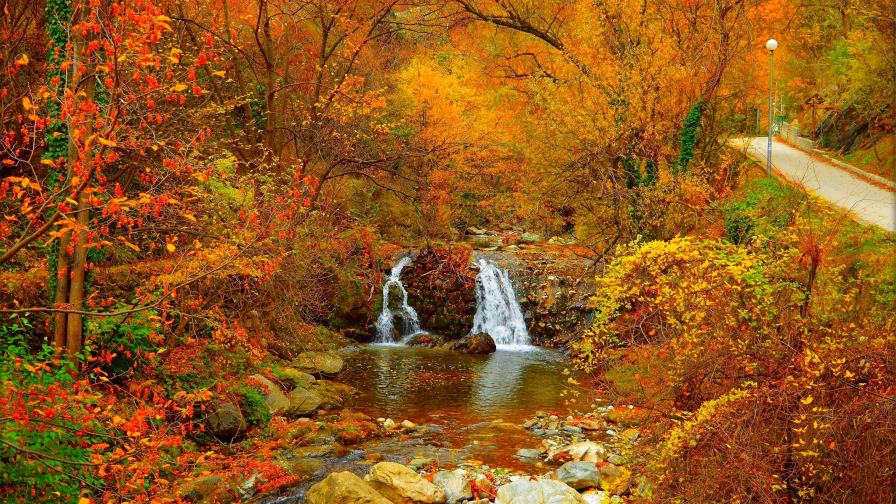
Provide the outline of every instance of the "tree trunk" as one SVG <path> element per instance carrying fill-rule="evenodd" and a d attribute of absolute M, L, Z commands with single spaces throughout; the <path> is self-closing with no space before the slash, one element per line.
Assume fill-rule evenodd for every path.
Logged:
<path fill-rule="evenodd" d="M 74 253 L 71 259 L 68 287 L 68 307 L 72 310 L 82 310 L 85 289 L 87 228 L 89 224 L 89 213 L 87 195 L 82 191 L 78 197 L 77 216 L 78 228 L 77 235 L 74 239 Z M 67 313 L 65 328 L 66 340 L 65 345 L 67 354 L 71 356 L 77 355 L 81 351 L 83 336 L 83 323 L 81 314 Z M 86 60 L 82 62 L 83 72 L 73 71 L 73 75 L 86 75 L 83 101 L 90 102 L 94 101 L 96 88 L 90 61 Z M 73 30 L 75 42 L 73 46 L 74 59 L 77 60 L 86 46 L 85 37 L 80 34 L 80 30 Z M 82 156 L 70 142 L 67 164 L 70 174 L 75 175 L 74 167 L 75 163 L 81 162 Z M 89 165 L 92 161 L 91 153 L 84 153 L 79 177 L 92 177 L 92 171 Z M 82 22 L 88 18 L 88 4 L 81 0 L 76 9 L 73 18 Z M 93 130 L 93 121 L 89 117 L 85 124 L 85 137 L 89 137 Z M 76 84 L 79 79 L 75 78 L 71 80 Z M 75 89 L 73 93 L 77 96 L 79 90 Z M 56 338 L 61 337 L 57 331 Z M 69 183 L 74 179 L 70 176 Z"/>
<path fill-rule="evenodd" d="M 57 280 L 54 295 L 54 308 L 61 309 L 68 309 L 71 270 L 69 249 L 71 244 L 71 234 L 66 234 L 60 239 L 56 262 Z M 68 29 L 69 33 L 75 37 L 68 37 L 72 44 L 72 56 L 68 83 L 71 95 L 75 97 L 75 102 L 79 100 L 77 93 L 77 76 L 80 70 L 80 57 L 85 45 L 84 37 L 74 30 Z M 66 119 L 68 136 L 68 149 L 66 155 L 66 171 L 65 184 L 71 185 L 73 177 L 73 167 L 78 157 L 78 148 L 73 140 L 75 127 L 72 121 L 72 117 L 70 113 Z M 67 347 L 67 326 L 68 314 L 59 311 L 54 318 L 54 346 L 60 350 Z M 75 5 L 75 11 L 72 16 L 72 23 L 76 19 L 83 19 L 84 11 L 80 5 Z"/>

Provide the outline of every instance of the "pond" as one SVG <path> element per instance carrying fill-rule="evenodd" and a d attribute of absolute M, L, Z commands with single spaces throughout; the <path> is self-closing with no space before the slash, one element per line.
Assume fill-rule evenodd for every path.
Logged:
<path fill-rule="evenodd" d="M 472 355 L 444 349 L 411 348 L 399 345 L 375 345 L 356 349 L 345 356 L 346 366 L 338 380 L 358 389 L 359 393 L 347 407 L 374 417 L 392 418 L 397 424 L 407 419 L 425 428 L 424 443 L 463 452 L 463 458 L 472 458 L 486 464 L 497 464 L 505 467 L 519 465 L 511 457 L 520 448 L 528 448 L 539 442 L 528 431 L 514 426 L 530 418 L 539 410 L 564 416 L 571 410 L 586 404 L 587 398 L 574 396 L 573 391 L 579 389 L 568 382 L 571 377 L 582 382 L 583 377 L 572 369 L 572 363 L 559 351 L 529 346 L 500 348 L 497 352 L 487 355 Z"/>
<path fill-rule="evenodd" d="M 374 418 L 391 418 L 397 424 L 407 419 L 418 425 L 416 429 L 366 441 L 358 445 L 334 447 L 329 443 L 332 452 L 325 460 L 325 467 L 312 478 L 293 487 L 285 495 L 262 500 L 265 504 L 291 504 L 301 502 L 306 491 L 315 483 L 332 472 L 349 471 L 363 477 L 377 461 L 387 460 L 407 465 L 415 458 L 438 461 L 440 468 L 473 467 L 474 471 L 488 468 L 527 474 L 541 474 L 549 469 L 540 462 L 518 460 L 513 457 L 519 449 L 534 449 L 542 440 L 518 425 L 540 410 L 563 417 L 577 409 L 586 410 L 592 398 L 568 381 L 571 377 L 589 388 L 583 375 L 575 371 L 570 360 L 558 351 L 530 346 L 503 346 L 491 355 L 472 355 L 444 349 L 411 348 L 398 344 L 372 344 L 343 350 L 344 368 L 337 380 L 355 388 L 358 394 L 345 405 L 351 410 L 364 413 Z"/>

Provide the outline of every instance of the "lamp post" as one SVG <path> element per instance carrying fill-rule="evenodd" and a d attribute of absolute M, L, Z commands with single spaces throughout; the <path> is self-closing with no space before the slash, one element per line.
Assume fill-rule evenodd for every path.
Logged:
<path fill-rule="evenodd" d="M 766 46 L 769 51 L 770 57 L 770 77 L 769 100 L 769 113 L 768 136 L 767 161 L 767 176 L 771 176 L 772 158 L 772 141 L 774 117 L 774 110 L 773 89 L 774 85 L 773 74 L 773 52 L 778 46 L 776 39 L 771 39 L 767 41 Z"/>

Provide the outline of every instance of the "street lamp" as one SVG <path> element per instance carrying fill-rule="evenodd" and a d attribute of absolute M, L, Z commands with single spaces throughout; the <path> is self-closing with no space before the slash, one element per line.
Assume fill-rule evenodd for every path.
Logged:
<path fill-rule="evenodd" d="M 766 46 L 769 51 L 770 57 L 770 77 L 769 100 L 769 113 L 768 136 L 767 163 L 767 175 L 771 177 L 772 155 L 772 144 L 773 124 L 774 120 L 773 115 L 773 89 L 774 85 L 773 74 L 773 52 L 777 49 L 778 45 L 777 41 L 774 38 L 767 41 Z"/>

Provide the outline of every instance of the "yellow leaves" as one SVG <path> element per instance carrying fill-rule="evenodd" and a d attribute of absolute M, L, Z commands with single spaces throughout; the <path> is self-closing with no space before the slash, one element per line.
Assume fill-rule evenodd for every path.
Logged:
<path fill-rule="evenodd" d="M 172 48 L 167 57 L 169 61 L 176 64 L 180 62 L 180 56 L 182 53 L 181 49 L 176 48 Z"/>
<path fill-rule="evenodd" d="M 15 62 L 16 65 L 21 66 L 28 65 L 29 63 L 29 59 L 27 55 L 23 53 Z"/>
<path fill-rule="evenodd" d="M 98 142 L 103 145 L 110 147 L 116 147 L 117 143 L 113 141 L 108 140 L 101 137 L 97 137 Z"/>
<path fill-rule="evenodd" d="M 175 245 L 171 243 L 168 243 L 166 246 L 167 251 L 170 253 L 174 253 L 176 249 Z"/>
<path fill-rule="evenodd" d="M 813 402 L 813 400 L 814 400 L 812 396 L 809 396 L 799 402 L 803 403 L 801 404 L 807 405 Z"/>
<path fill-rule="evenodd" d="M 217 76 L 222 78 L 226 77 L 226 71 L 222 70 L 221 71 L 213 72 L 212 71 L 212 75 Z"/>
<path fill-rule="evenodd" d="M 140 248 L 136 245 L 133 244 L 129 242 L 123 237 L 119 236 L 117 239 L 121 241 L 129 248 L 135 251 L 140 251 Z"/>
<path fill-rule="evenodd" d="M 28 111 L 35 107 L 33 106 L 31 101 L 30 101 L 29 97 L 26 96 L 22 98 L 22 104 L 25 111 Z"/>
<path fill-rule="evenodd" d="M 88 498 L 84 497 L 81 497 L 78 502 L 78 504 L 91 504 L 92 500 Z"/>
<path fill-rule="evenodd" d="M 49 159 L 42 159 L 40 162 L 41 164 L 46 165 L 51 167 L 55 167 L 56 165 L 56 163 Z"/>
<path fill-rule="evenodd" d="M 170 88 L 170 91 L 175 92 L 180 92 L 186 90 L 188 86 L 184 84 L 179 84 Z"/>

